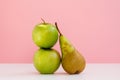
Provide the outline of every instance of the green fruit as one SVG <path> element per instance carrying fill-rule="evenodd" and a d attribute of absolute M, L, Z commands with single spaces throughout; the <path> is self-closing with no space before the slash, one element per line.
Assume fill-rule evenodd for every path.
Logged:
<path fill-rule="evenodd" d="M 57 23 L 55 23 L 56 27 L 57 27 L 58 31 L 60 34 L 59 38 L 60 46 L 62 54 L 62 66 L 65 71 L 70 74 L 76 74 L 82 72 L 84 70 L 86 63 L 84 58 L 75 48 L 74 46 L 73 48 L 73 46 L 66 37 L 61 34 L 57 26 Z"/>
<path fill-rule="evenodd" d="M 58 52 L 56 50 L 52 49 L 40 49 L 36 51 L 34 55 L 33 62 L 35 67 L 38 71 L 39 72 L 42 74 L 52 74 L 53 73 L 59 68 L 60 64 L 60 56 Z"/>
<path fill-rule="evenodd" d="M 34 28 L 32 34 L 32 38 L 35 44 L 40 47 L 43 48 L 50 48 L 56 43 L 58 38 L 58 34 L 57 30 L 55 26 L 49 23 L 43 22 L 44 23 L 37 24 Z"/>

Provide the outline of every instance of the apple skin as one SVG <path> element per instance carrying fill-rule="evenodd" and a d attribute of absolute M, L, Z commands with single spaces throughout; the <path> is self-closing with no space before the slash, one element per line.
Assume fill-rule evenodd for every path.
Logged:
<path fill-rule="evenodd" d="M 50 48 L 54 46 L 58 39 L 58 32 L 55 26 L 49 23 L 39 23 L 41 24 L 37 24 L 34 28 L 32 32 L 32 37 L 33 41 L 38 47 L 45 48 Z"/>
<path fill-rule="evenodd" d="M 52 49 L 40 49 L 36 51 L 34 55 L 33 60 L 34 65 L 38 72 L 40 72 L 42 74 L 52 74 L 59 68 L 61 59 L 59 54 L 56 50 Z"/>

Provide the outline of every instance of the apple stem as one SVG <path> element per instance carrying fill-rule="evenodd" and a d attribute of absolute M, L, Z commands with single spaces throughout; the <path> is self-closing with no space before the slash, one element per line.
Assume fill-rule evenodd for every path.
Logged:
<path fill-rule="evenodd" d="M 41 19 L 45 25 L 45 23 L 46 23 L 44 19 L 42 17 Z"/>
<path fill-rule="evenodd" d="M 55 25 L 60 35 L 62 35 L 62 34 L 59 29 L 56 21 L 55 24 Z"/>

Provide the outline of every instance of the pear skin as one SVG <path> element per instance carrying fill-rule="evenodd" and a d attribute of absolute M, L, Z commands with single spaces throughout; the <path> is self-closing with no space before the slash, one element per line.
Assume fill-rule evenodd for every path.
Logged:
<path fill-rule="evenodd" d="M 75 48 L 69 41 L 66 37 L 62 35 L 58 28 L 57 23 L 55 23 L 56 26 L 60 35 L 59 37 L 59 41 L 62 55 L 62 66 L 65 71 L 70 74 L 77 74 L 81 72 L 85 69 L 86 63 L 85 59 L 82 55 L 82 54 L 78 52 L 79 51 L 75 49 Z"/>

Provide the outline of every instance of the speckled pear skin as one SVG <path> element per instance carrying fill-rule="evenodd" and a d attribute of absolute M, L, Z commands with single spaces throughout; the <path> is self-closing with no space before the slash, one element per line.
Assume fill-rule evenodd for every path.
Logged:
<path fill-rule="evenodd" d="M 72 45 L 68 39 L 64 36 L 63 35 L 60 31 L 58 27 L 56 22 L 55 21 L 55 25 L 59 33 L 59 42 L 62 55 L 62 66 L 65 71 L 70 74 L 77 74 L 81 72 L 85 69 L 86 63 L 85 59 L 79 51 Z"/>
<path fill-rule="evenodd" d="M 60 42 L 60 46 L 62 54 L 62 66 L 65 71 L 70 74 L 77 74 L 83 71 L 85 67 L 86 63 L 84 57 L 80 54 L 82 53 L 79 53 L 67 39 L 62 35 L 60 35 L 59 40 Z"/>

